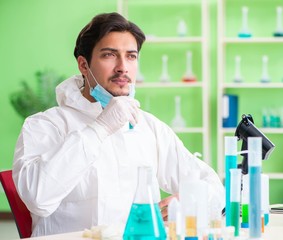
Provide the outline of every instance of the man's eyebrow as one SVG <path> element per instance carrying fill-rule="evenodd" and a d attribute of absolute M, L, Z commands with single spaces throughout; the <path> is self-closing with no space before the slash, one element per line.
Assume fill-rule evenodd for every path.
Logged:
<path fill-rule="evenodd" d="M 118 52 L 118 50 L 113 48 L 107 47 L 105 48 L 100 49 L 101 52 L 104 51 Z M 136 50 L 128 50 L 125 52 L 130 53 L 137 53 L 138 55 L 138 51 Z"/>

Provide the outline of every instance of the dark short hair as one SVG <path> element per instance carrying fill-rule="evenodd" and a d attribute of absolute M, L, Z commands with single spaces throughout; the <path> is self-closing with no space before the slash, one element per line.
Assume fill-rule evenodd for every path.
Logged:
<path fill-rule="evenodd" d="M 96 16 L 82 29 L 77 38 L 74 53 L 75 58 L 78 58 L 80 55 L 86 58 L 87 62 L 90 63 L 92 55 L 92 51 L 96 44 L 106 35 L 111 32 L 129 32 L 135 37 L 137 44 L 138 51 L 140 51 L 142 45 L 145 40 L 145 36 L 142 30 L 135 24 L 131 22 L 126 19 L 121 15 L 115 12 L 111 13 L 106 13 L 100 14 Z"/>

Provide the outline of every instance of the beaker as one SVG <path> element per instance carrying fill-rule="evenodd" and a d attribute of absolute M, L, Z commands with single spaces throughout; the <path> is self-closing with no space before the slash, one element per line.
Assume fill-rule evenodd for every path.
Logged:
<path fill-rule="evenodd" d="M 138 167 L 138 182 L 136 191 L 135 195 L 128 218 L 124 232 L 123 237 L 124 240 L 151 240 L 155 239 L 166 240 L 166 234 L 164 224 L 156 196 L 153 192 L 152 187 L 152 169 L 149 167 Z"/>

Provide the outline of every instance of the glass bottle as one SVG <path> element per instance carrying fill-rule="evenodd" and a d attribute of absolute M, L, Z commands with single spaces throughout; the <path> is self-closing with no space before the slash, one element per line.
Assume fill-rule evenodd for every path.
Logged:
<path fill-rule="evenodd" d="M 172 126 L 172 128 L 184 128 L 186 127 L 186 123 L 181 113 L 181 97 L 179 96 L 175 96 L 175 115 L 173 119 L 171 124 Z"/>
<path fill-rule="evenodd" d="M 152 186 L 152 171 L 150 167 L 138 167 L 138 183 L 135 195 L 128 218 L 124 232 L 123 237 L 124 240 L 151 240 L 155 239 L 166 240 L 166 234 L 164 224 L 158 203 L 158 202 L 153 193 Z"/>

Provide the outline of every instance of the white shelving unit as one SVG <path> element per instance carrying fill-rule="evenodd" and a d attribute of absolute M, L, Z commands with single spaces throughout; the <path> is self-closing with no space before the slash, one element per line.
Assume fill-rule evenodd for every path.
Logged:
<path fill-rule="evenodd" d="M 262 44 L 266 45 L 275 44 L 275 46 L 278 46 L 278 52 L 283 46 L 283 38 L 269 37 L 253 37 L 247 38 L 227 37 L 226 34 L 226 25 L 225 27 L 226 19 L 230 16 L 226 16 L 226 10 L 227 4 L 230 0 L 219 0 L 217 4 L 218 4 L 218 17 L 217 21 L 218 29 L 218 57 L 217 70 L 218 74 L 217 79 L 218 80 L 217 87 L 218 91 L 217 96 L 218 107 L 217 112 L 217 139 L 218 137 L 217 144 L 217 170 L 219 175 L 223 178 L 225 173 L 224 152 L 224 136 L 229 134 L 230 135 L 234 135 L 236 128 L 223 128 L 222 124 L 223 108 L 223 102 L 222 98 L 225 93 L 230 90 L 244 89 L 248 89 L 251 91 L 258 91 L 261 89 L 268 89 L 272 91 L 274 89 L 283 89 L 283 82 L 259 83 L 246 82 L 240 83 L 228 82 L 226 73 L 227 65 L 226 57 L 227 55 L 227 48 L 231 46 L 231 45 L 240 47 L 253 44 Z M 265 134 L 279 135 L 283 137 L 283 128 L 258 128 Z M 265 173 L 269 175 L 270 179 L 283 179 L 283 173 L 279 172 L 271 172 L 269 173 Z M 268 4 L 269 4 L 269 0 L 263 0 Z M 253 101 L 252 96 L 249 101 Z M 235 31 L 235 36 L 237 33 Z M 241 19 L 238 20 L 241 22 Z M 260 24 L 260 20 L 258 23 Z"/>
<path fill-rule="evenodd" d="M 201 15 L 199 21 L 201 21 L 201 36 L 173 37 L 170 36 L 166 37 L 147 37 L 146 41 L 148 45 L 149 44 L 159 44 L 168 43 L 177 44 L 181 43 L 190 45 L 188 44 L 196 43 L 201 45 L 201 55 L 202 75 L 202 79 L 196 82 L 192 83 L 175 82 L 165 83 L 160 83 L 158 79 L 156 79 L 156 82 L 148 83 L 142 83 L 135 85 L 139 88 L 192 88 L 201 89 L 202 99 L 199 105 L 202 109 L 202 127 L 184 128 L 173 129 L 177 133 L 198 133 L 202 134 L 202 159 L 209 164 L 211 164 L 210 141 L 210 129 L 209 125 L 210 121 L 209 114 L 209 88 L 210 84 L 209 57 L 209 17 L 208 15 L 209 11 L 209 7 L 208 0 L 204 0 L 198 1 L 190 0 L 181 2 L 190 5 L 190 2 L 200 4 L 201 10 Z M 132 0 L 117 0 L 117 11 L 123 15 L 128 19 L 128 3 Z M 172 0 L 172 3 L 178 4 L 178 1 L 176 2 Z M 192 99 L 192 104 L 199 104 L 194 102 L 193 103 L 194 99 Z"/>

